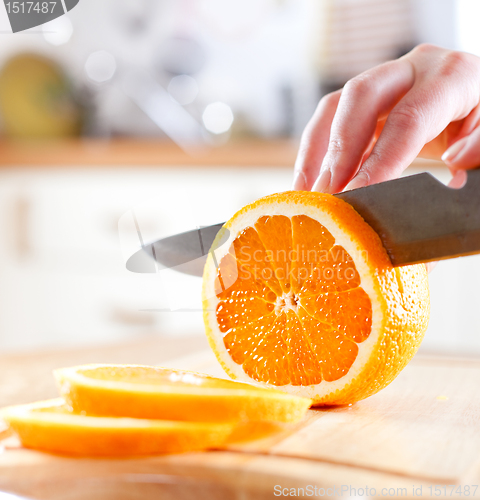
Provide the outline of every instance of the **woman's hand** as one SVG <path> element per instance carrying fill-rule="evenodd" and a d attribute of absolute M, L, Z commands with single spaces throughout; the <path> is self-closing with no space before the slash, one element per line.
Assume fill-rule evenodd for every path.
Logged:
<path fill-rule="evenodd" d="M 319 191 L 333 193 L 364 186 L 398 177 L 418 155 L 430 158 L 442 158 L 453 173 L 460 172 L 452 184 L 461 183 L 461 170 L 480 166 L 480 58 L 470 54 L 443 49 L 432 45 L 420 45 L 398 60 L 391 61 L 371 69 L 350 80 L 343 89 L 324 96 L 303 134 L 295 168 L 294 189 Z"/>

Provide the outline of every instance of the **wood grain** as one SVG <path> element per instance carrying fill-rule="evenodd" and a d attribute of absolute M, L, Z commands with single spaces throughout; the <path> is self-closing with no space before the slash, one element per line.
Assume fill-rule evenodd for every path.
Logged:
<path fill-rule="evenodd" d="M 417 356 L 392 384 L 378 394 L 351 406 L 311 409 L 300 429 L 286 436 L 276 436 L 262 441 L 231 447 L 236 450 L 313 459 L 388 472 L 445 483 L 457 483 L 467 476 L 480 457 L 480 396 L 476 393 L 480 384 L 480 360 L 437 359 L 426 356 Z M 217 376 L 221 375 L 221 368 L 210 351 L 205 351 L 192 357 L 166 362 L 174 367 L 181 365 Z"/>
<path fill-rule="evenodd" d="M 413 484 L 426 487 L 429 483 L 413 481 L 409 478 L 386 475 L 378 472 L 344 467 L 333 464 L 281 457 L 242 454 L 221 451 L 124 460 L 67 459 L 37 452 L 18 449 L 9 451 L 8 464 L 4 464 L 8 454 L 0 457 L 0 488 L 24 495 L 32 495 L 41 500 L 95 500 L 123 500 L 129 499 L 156 500 L 160 498 L 224 500 L 233 499 L 244 500 L 274 498 L 273 492 L 276 485 L 286 488 L 305 488 L 309 485 L 340 491 L 342 486 L 356 489 L 374 486 L 380 492 L 381 488 L 406 488 L 409 493 Z M 350 497 L 347 491 L 344 497 Z"/>

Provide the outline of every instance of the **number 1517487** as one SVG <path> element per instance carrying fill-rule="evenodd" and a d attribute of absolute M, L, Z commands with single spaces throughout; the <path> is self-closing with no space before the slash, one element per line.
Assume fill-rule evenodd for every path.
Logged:
<path fill-rule="evenodd" d="M 8 14 L 29 13 L 33 12 L 46 14 L 49 13 L 53 13 L 54 9 L 57 4 L 57 1 L 44 2 L 22 1 L 16 1 L 12 2 L 5 3 Z"/>
<path fill-rule="evenodd" d="M 456 498 L 463 496 L 475 496 L 479 485 L 436 485 L 432 486 L 428 486 L 430 496 L 441 496 L 445 497 L 452 496 Z"/>

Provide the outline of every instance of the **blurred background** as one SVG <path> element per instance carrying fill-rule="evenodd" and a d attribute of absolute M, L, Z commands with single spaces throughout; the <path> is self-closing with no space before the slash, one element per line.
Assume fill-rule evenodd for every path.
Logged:
<path fill-rule="evenodd" d="M 421 41 L 480 54 L 479 16 L 480 3 L 475 0 L 103 0 L 83 0 L 66 15 L 37 28 L 10 35 L 3 3 L 0 10 L 0 352 L 6 352 L 105 343 L 151 336 L 203 333 L 200 296 L 201 280 L 170 271 L 153 274 L 132 274 L 125 269 L 125 261 L 140 245 L 138 230 L 146 241 L 201 225 L 224 221 L 244 204 L 266 194 L 289 189 L 299 138 L 321 95 L 341 87 L 350 78 L 372 66 L 404 54 Z M 470 257 L 440 263 L 431 275 L 432 316 L 423 351 L 463 354 L 480 354 L 480 325 L 475 312 L 479 301 L 480 257 Z M 405 174 L 426 170 L 445 182 L 450 178 L 447 169 L 439 162 L 418 160 Z"/>

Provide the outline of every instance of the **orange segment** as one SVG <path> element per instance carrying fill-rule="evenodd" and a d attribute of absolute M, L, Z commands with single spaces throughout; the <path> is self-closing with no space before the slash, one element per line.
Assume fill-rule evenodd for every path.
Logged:
<path fill-rule="evenodd" d="M 227 254 L 222 260 L 219 267 L 217 279 L 215 284 L 217 297 L 227 300 L 233 298 L 240 299 L 244 298 L 257 297 L 267 302 L 275 303 L 277 296 L 265 282 L 254 275 L 245 264 L 239 264 L 231 254 Z"/>
<path fill-rule="evenodd" d="M 302 298 L 301 303 L 304 309 L 314 318 L 322 322 L 330 325 L 343 335 L 357 343 L 362 342 L 367 339 L 371 331 L 372 315 L 372 310 L 370 298 L 361 287 L 351 290 L 339 293 L 328 293 Z"/>
<path fill-rule="evenodd" d="M 275 340 L 271 331 L 277 318 L 275 314 L 271 314 L 260 318 L 253 324 L 248 324 L 226 330 L 226 334 L 224 338 L 224 344 L 227 349 L 236 363 L 243 364 L 249 358 L 256 355 L 257 348 L 263 348 L 262 343 L 265 344 L 265 339 Z M 280 347 L 277 346 L 277 353 Z"/>
<path fill-rule="evenodd" d="M 291 393 L 311 397 L 317 404 L 348 403 L 366 397 L 388 384 L 413 356 L 425 332 L 429 313 L 428 284 L 424 265 L 393 268 L 379 238 L 350 205 L 330 195 L 306 192 L 286 192 L 263 198 L 239 211 L 225 226 L 229 230 L 231 245 L 229 253 L 217 254 L 219 268 L 210 256 L 205 267 L 203 292 L 205 325 L 209 342 L 226 372 L 233 378 L 277 387 Z M 218 284 L 224 275 L 229 287 L 220 290 Z"/>
<path fill-rule="evenodd" d="M 322 379 L 321 365 L 317 356 L 311 345 L 311 340 L 309 336 L 309 329 L 305 327 L 305 323 L 301 319 L 301 315 L 289 310 L 286 314 L 287 318 L 286 325 L 286 333 L 288 341 L 288 357 L 289 369 L 288 371 L 289 383 L 294 386 L 310 385 L 320 383 Z"/>
<path fill-rule="evenodd" d="M 244 350 L 245 360 L 243 364 L 246 371 L 252 374 L 252 378 L 256 381 L 267 383 L 271 383 L 277 380 L 288 383 L 288 349 L 283 334 L 285 327 L 285 315 L 277 316 L 273 315 L 273 323 L 270 329 L 259 330 L 255 324 L 252 329 L 258 333 L 255 337 L 252 337 L 248 331 L 241 332 L 252 340 L 250 348 Z"/>
<path fill-rule="evenodd" d="M 323 262 L 334 243 L 334 239 L 327 229 L 318 222 L 311 218 L 304 215 L 292 216 L 293 247 L 297 253 L 294 257 L 292 264 L 292 287 L 294 292 L 300 291 L 304 282 L 313 275 L 316 270 L 323 266 Z"/>
<path fill-rule="evenodd" d="M 274 311 L 275 305 L 253 296 L 245 297 L 240 296 L 227 299 L 220 302 L 217 307 L 217 316 L 221 331 L 225 333 L 235 327 L 251 324 L 263 317 L 268 315 Z"/>
<path fill-rule="evenodd" d="M 323 293 L 339 292 L 360 286 L 360 278 L 352 258 L 344 248 L 338 245 L 334 245 L 329 251 L 322 254 L 322 260 L 317 261 L 313 267 L 311 273 L 303 283 L 301 288 L 298 292 L 301 296 Z"/>
<path fill-rule="evenodd" d="M 271 290 L 277 294 L 282 294 L 282 289 L 275 275 L 275 272 L 269 261 L 266 250 L 261 241 L 256 231 L 252 227 L 247 227 L 242 232 L 234 241 L 230 253 L 234 255 L 238 263 L 242 264 L 243 270 L 256 279 L 265 283 Z"/>
<path fill-rule="evenodd" d="M 330 381 L 337 380 L 347 373 L 356 358 L 358 351 L 357 345 L 329 325 L 319 321 L 302 308 L 298 314 L 304 327 L 305 331 L 309 332 L 309 343 L 320 365 L 320 370 L 323 380 Z"/>
<path fill-rule="evenodd" d="M 267 258 L 275 272 L 276 277 L 279 282 L 284 293 L 289 291 L 291 286 L 290 279 L 290 271 L 292 252 L 292 228 L 290 218 L 282 216 L 265 216 L 258 219 L 255 225 L 255 228 L 266 251 Z M 257 264 L 261 266 L 265 266 L 265 261 L 258 260 Z M 256 255 L 251 254 L 254 260 Z"/>
<path fill-rule="evenodd" d="M 221 331 L 225 333 L 234 328 L 247 325 L 273 313 L 277 296 L 264 282 L 256 277 L 242 264 L 238 264 L 233 255 L 228 254 L 221 260 L 215 285 L 217 296 L 222 299 L 217 306 L 216 311 Z"/>

